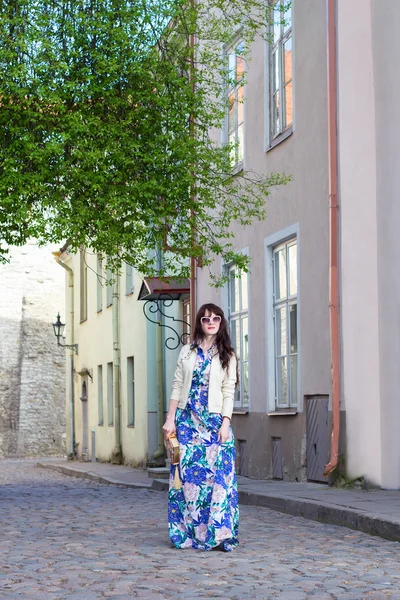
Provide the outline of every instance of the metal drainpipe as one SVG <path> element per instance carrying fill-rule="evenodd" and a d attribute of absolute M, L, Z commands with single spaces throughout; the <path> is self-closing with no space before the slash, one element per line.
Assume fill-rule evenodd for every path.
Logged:
<path fill-rule="evenodd" d="M 74 457 L 75 443 L 75 419 L 74 410 L 75 406 L 74 399 L 74 383 L 73 379 L 74 369 L 74 348 L 67 348 L 68 366 L 69 390 L 69 430 L 70 434 L 69 439 L 69 450 L 68 457 L 71 461 Z M 57 263 L 67 271 L 68 277 L 68 303 L 69 313 L 67 319 L 67 323 L 68 323 L 66 343 L 72 346 L 74 345 L 74 274 L 73 270 L 60 260 L 60 252 L 54 252 L 53 254 Z"/>
<path fill-rule="evenodd" d="M 338 306 L 339 302 L 338 289 L 338 204 L 337 200 L 338 188 L 337 141 L 337 86 L 336 23 L 337 9 L 336 0 L 327 0 L 328 87 L 328 129 L 329 151 L 329 243 L 330 248 L 329 267 L 329 302 L 330 324 L 331 364 L 332 388 L 332 432 L 331 439 L 330 460 L 325 469 L 324 474 L 326 476 L 333 472 L 338 466 L 339 450 L 340 415 L 340 376 L 339 353 L 339 329 Z"/>
<path fill-rule="evenodd" d="M 113 291 L 112 315 L 113 327 L 113 386 L 114 408 L 114 438 L 115 444 L 112 456 L 112 464 L 121 464 L 122 460 L 121 443 L 121 417 L 120 394 L 120 322 L 119 307 L 120 285 L 120 277 L 117 273 Z"/>
<path fill-rule="evenodd" d="M 162 427 L 164 422 L 164 388 L 163 365 L 163 350 L 162 327 L 157 324 L 156 335 L 156 362 L 157 384 L 157 412 L 158 446 L 156 451 L 153 455 L 153 459 L 157 459 L 162 457 L 165 455 L 164 444 L 164 439 Z"/>

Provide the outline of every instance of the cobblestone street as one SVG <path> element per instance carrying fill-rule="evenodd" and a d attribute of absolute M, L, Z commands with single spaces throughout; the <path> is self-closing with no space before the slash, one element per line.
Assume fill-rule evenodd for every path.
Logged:
<path fill-rule="evenodd" d="M 165 492 L 127 489 L 74 479 L 54 472 L 35 468 L 32 461 L 0 461 L 0 498 L 1 520 L 0 547 L 0 597 L 5 600 L 87 600 L 143 598 L 148 600 L 229 598 L 233 600 L 278 598 L 285 600 L 351 598 L 358 599 L 400 599 L 400 544 L 335 526 L 324 525 L 261 508 L 246 506 L 241 509 L 240 547 L 234 553 L 179 551 L 172 548 L 167 535 Z"/>

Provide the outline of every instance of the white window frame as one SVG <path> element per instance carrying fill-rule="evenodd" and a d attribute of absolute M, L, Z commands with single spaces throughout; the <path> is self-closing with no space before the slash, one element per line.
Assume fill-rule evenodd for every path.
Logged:
<path fill-rule="evenodd" d="M 127 426 L 131 428 L 135 426 L 135 366 L 135 361 L 134 356 L 128 356 L 127 359 Z"/>
<path fill-rule="evenodd" d="M 110 427 L 114 426 L 114 384 L 113 379 L 114 375 L 113 370 L 113 362 L 108 362 L 107 365 L 107 425 Z"/>
<path fill-rule="evenodd" d="M 103 261 L 101 255 L 98 254 L 97 257 L 96 281 L 97 303 L 97 312 L 101 312 L 103 307 Z"/>
<path fill-rule="evenodd" d="M 239 283 L 240 305 L 240 309 L 232 314 L 230 310 L 230 280 L 224 287 L 222 293 L 222 305 L 224 309 L 225 315 L 229 325 L 230 332 L 232 332 L 232 326 L 231 324 L 234 320 L 239 322 L 239 331 L 240 347 L 238 364 L 239 378 L 239 386 L 235 389 L 234 410 L 250 410 L 251 399 L 250 378 L 251 369 L 250 348 L 250 312 L 249 308 L 250 294 L 250 273 L 247 273 L 247 308 L 242 309 L 242 287 Z M 242 324 L 244 318 L 247 318 L 248 328 L 248 351 L 247 360 L 243 360 L 243 337 Z M 247 363 L 248 375 L 248 395 L 247 402 L 244 401 L 244 380 L 243 375 L 245 362 Z M 229 272 L 234 268 L 232 264 L 225 264 L 223 267 L 225 273 L 229 275 Z M 232 344 L 235 348 L 235 341 L 231 335 Z M 241 253 L 248 255 L 248 248 Z"/>
<path fill-rule="evenodd" d="M 80 250 L 80 323 L 82 323 L 88 319 L 88 269 L 86 255 L 86 250 L 83 246 Z"/>
<path fill-rule="evenodd" d="M 265 282 L 266 314 L 266 345 L 267 401 L 267 413 L 286 412 L 301 412 L 303 409 L 303 401 L 300 393 L 301 375 L 301 332 L 300 327 L 301 291 L 300 268 L 300 251 L 301 253 L 299 224 L 297 223 L 268 237 L 264 240 L 266 273 Z M 297 384 L 296 388 L 297 396 L 297 406 L 278 406 L 276 400 L 276 364 L 274 311 L 275 307 L 274 296 L 274 270 L 273 259 L 275 249 L 281 245 L 288 242 L 293 239 L 297 241 L 297 344 L 298 348 L 297 357 Z M 295 301 L 293 297 L 290 301 Z"/>
<path fill-rule="evenodd" d="M 107 263 L 106 270 L 106 308 L 112 306 L 113 302 L 114 280 L 114 275 L 111 269 Z"/>
<path fill-rule="evenodd" d="M 230 95 L 234 93 L 235 97 L 234 108 L 234 115 L 235 125 L 233 130 L 234 134 L 234 141 L 236 145 L 239 141 L 239 127 L 242 126 L 243 133 L 242 136 L 241 156 L 240 153 L 240 146 L 236 146 L 234 150 L 235 154 L 234 159 L 231 164 L 233 173 L 237 173 L 244 169 L 245 143 L 245 124 L 246 120 L 245 113 L 245 100 L 246 86 L 244 82 L 245 75 L 243 74 L 242 80 L 233 84 L 230 80 L 226 86 L 225 98 L 228 105 Z M 224 49 L 224 54 L 228 67 L 229 76 L 230 76 L 229 67 L 229 56 L 233 54 L 238 55 L 234 51 L 242 44 L 244 44 L 242 37 L 238 35 L 234 43 Z M 223 139 L 224 143 L 229 143 L 230 139 L 229 120 L 229 105 L 226 111 Z M 243 90 L 243 101 L 241 101 L 243 116 L 243 121 L 239 122 L 238 119 L 238 110 L 239 100 L 238 102 L 239 89 Z"/>
<path fill-rule="evenodd" d="M 281 36 L 274 44 L 272 39 L 274 26 L 271 24 L 267 24 L 267 38 L 265 44 L 265 63 L 264 94 L 265 100 L 264 105 L 265 151 L 271 150 L 276 145 L 283 141 L 293 133 L 295 125 L 295 87 L 294 66 L 295 62 L 294 45 L 294 31 L 293 8 L 294 0 L 292 0 L 290 8 L 291 14 L 291 26 L 285 33 L 283 30 L 284 25 L 281 25 Z M 283 46 L 291 37 L 292 41 L 292 77 L 291 81 L 292 87 L 292 123 L 288 125 L 284 124 L 283 120 L 285 99 L 284 94 L 284 83 L 282 79 L 282 74 L 284 73 Z M 280 55 L 279 60 L 281 76 L 279 88 L 281 100 L 280 103 L 280 121 L 281 125 L 279 133 L 273 134 L 272 112 L 274 107 L 272 85 L 273 72 L 272 59 L 274 52 L 278 49 Z M 271 0 L 271 5 L 279 4 L 285 6 L 289 0 Z"/>
<path fill-rule="evenodd" d="M 98 365 L 97 370 L 97 386 L 98 408 L 98 426 L 104 426 L 104 406 L 103 383 L 103 369 L 102 365 Z"/>
<path fill-rule="evenodd" d="M 134 268 L 133 266 L 128 264 L 129 263 L 125 263 L 125 295 L 128 295 L 133 294 L 134 290 Z"/>

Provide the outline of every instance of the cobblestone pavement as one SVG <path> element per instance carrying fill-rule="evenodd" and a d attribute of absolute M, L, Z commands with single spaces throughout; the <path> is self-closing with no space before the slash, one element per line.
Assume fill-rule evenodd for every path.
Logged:
<path fill-rule="evenodd" d="M 385 599 L 400 600 L 400 545 L 346 529 L 308 521 L 261 508 L 246 506 L 241 509 L 240 547 L 232 553 L 214 552 L 180 551 L 172 548 L 168 540 L 166 524 L 166 492 L 135 490 L 74 479 L 54 472 L 35 468 L 32 461 L 0 461 L 0 599 L 5 600 L 21 599 L 28 600 L 125 600 L 136 598 L 151 600 L 203 600 L 212 598 L 301 600 L 306 599 Z"/>

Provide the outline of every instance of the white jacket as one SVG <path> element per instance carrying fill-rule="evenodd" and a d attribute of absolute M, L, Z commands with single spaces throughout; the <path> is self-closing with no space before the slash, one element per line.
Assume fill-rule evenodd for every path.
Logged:
<path fill-rule="evenodd" d="M 236 366 L 237 360 L 235 354 L 231 357 L 228 369 L 224 370 L 221 365 L 218 353 L 215 353 L 212 359 L 209 381 L 208 400 L 208 408 L 211 413 L 219 413 L 227 417 L 231 418 L 233 410 L 234 400 L 234 393 L 236 381 Z M 172 389 L 171 400 L 178 400 L 178 408 L 184 409 L 187 403 L 191 386 L 193 373 L 196 361 L 197 349 L 192 349 L 188 343 L 182 348 L 178 358 Z"/>

